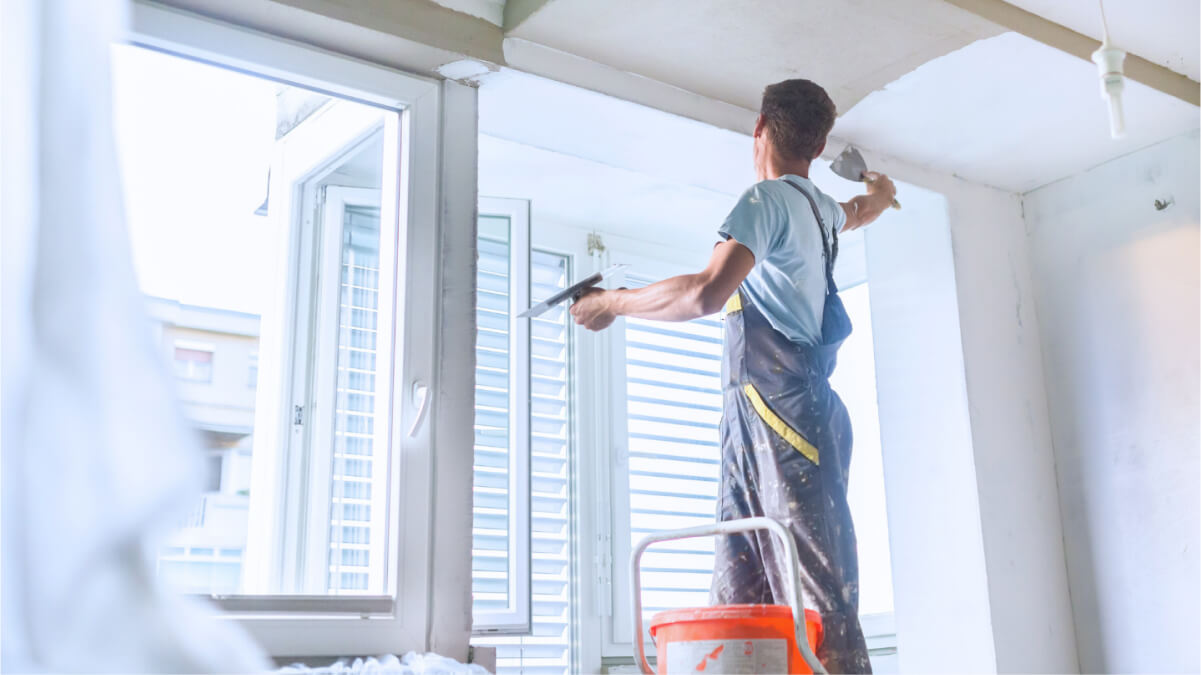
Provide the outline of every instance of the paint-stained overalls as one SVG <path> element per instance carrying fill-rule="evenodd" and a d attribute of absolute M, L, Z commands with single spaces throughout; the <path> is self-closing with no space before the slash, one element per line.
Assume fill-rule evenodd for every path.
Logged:
<path fill-rule="evenodd" d="M 780 521 L 791 531 L 798 545 L 805 606 L 822 614 L 824 640 L 816 653 L 831 673 L 870 673 L 867 650 L 858 618 L 858 571 L 856 542 L 847 499 L 847 478 L 853 435 L 846 408 L 829 384 L 839 346 L 851 331 L 851 324 L 835 287 L 832 270 L 837 251 L 837 232 L 828 237 L 814 198 L 797 184 L 787 181 L 809 200 L 822 235 L 827 286 L 822 323 L 822 345 L 802 346 L 776 331 L 740 290 L 726 307 L 723 370 L 722 468 L 718 517 L 722 521 L 763 515 Z M 718 541 L 711 597 L 713 604 L 789 604 L 789 586 L 784 577 L 783 550 L 768 531 L 722 536 Z"/>

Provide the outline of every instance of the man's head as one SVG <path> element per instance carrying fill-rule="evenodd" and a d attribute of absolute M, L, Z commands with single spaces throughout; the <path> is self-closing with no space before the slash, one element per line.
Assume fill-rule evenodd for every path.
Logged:
<path fill-rule="evenodd" d="M 835 121 L 836 111 L 834 104 L 824 89 L 811 81 L 803 79 L 791 79 L 772 84 L 765 88 L 762 100 L 761 109 L 755 132 L 755 163 L 757 169 L 761 168 L 768 154 L 774 154 L 777 159 L 787 162 L 800 161 L 808 162 L 820 155 Z"/>

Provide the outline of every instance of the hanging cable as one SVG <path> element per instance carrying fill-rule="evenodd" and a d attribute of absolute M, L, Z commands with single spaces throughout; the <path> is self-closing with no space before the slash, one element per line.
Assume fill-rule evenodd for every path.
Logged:
<path fill-rule="evenodd" d="M 1111 137 L 1115 139 L 1123 138 L 1125 132 L 1123 111 L 1121 103 L 1121 95 L 1124 88 L 1123 66 L 1126 52 L 1110 45 L 1109 33 L 1102 0 L 1098 0 L 1103 28 L 1103 37 L 1101 47 L 1093 53 L 1091 58 L 1098 68 L 1101 81 L 1101 96 L 1109 103 L 1109 112 Z"/>

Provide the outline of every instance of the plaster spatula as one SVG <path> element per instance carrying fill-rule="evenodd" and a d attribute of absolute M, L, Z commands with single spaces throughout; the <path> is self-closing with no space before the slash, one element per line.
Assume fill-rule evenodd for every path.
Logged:
<path fill-rule="evenodd" d="M 575 300 L 585 291 L 597 285 L 617 272 L 627 267 L 627 264 L 615 264 L 602 271 L 593 274 L 562 291 L 518 314 L 518 318 L 531 318 L 539 316 L 555 306 L 569 299 Z"/>
<path fill-rule="evenodd" d="M 845 179 L 858 182 L 872 182 L 865 178 L 865 174 L 868 170 L 864 159 L 857 149 L 849 144 L 841 154 L 834 159 L 830 166 L 832 172 Z M 901 209 L 899 202 L 894 198 L 891 204 L 892 208 Z"/>

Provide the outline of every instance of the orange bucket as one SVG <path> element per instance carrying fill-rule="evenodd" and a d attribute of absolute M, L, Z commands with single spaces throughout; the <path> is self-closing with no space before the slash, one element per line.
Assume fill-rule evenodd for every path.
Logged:
<path fill-rule="evenodd" d="M 663 611 L 654 615 L 650 623 L 649 632 L 657 647 L 658 675 L 677 675 L 685 673 L 813 673 L 798 651 L 792 609 L 784 605 L 728 605 L 714 607 Z M 821 616 L 811 610 L 805 610 L 806 633 L 810 648 L 815 652 L 822 639 Z"/>

